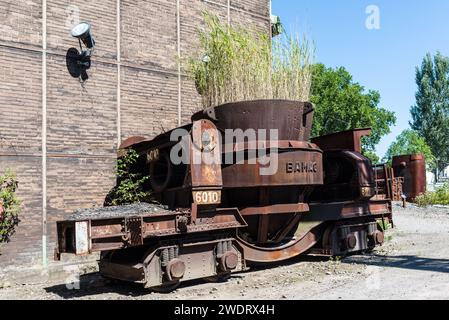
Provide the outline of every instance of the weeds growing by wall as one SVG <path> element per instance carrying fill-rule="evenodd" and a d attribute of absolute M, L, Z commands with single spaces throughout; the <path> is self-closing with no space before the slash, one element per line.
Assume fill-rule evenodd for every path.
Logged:
<path fill-rule="evenodd" d="M 305 101 L 309 100 L 311 81 L 311 64 L 313 57 L 313 48 L 307 39 L 298 35 L 290 36 L 284 33 L 272 40 L 267 33 L 260 32 L 248 29 L 242 26 L 230 26 L 222 21 L 217 17 L 204 12 L 206 28 L 198 31 L 201 53 L 198 57 L 190 58 L 188 62 L 188 73 L 194 78 L 198 91 L 202 97 L 203 107 L 217 106 L 225 103 L 261 99 L 285 99 Z"/>
<path fill-rule="evenodd" d="M 8 242 L 14 233 L 16 227 L 20 221 L 19 219 L 19 215 L 21 207 L 21 201 L 17 198 L 16 192 L 18 185 L 17 179 L 15 174 L 12 170 L 7 170 L 5 174 L 0 176 L 0 244 L 3 243 Z"/>
<path fill-rule="evenodd" d="M 145 176 L 139 172 L 134 168 L 138 161 L 139 157 L 138 153 L 134 150 L 130 149 L 123 156 L 118 159 L 116 172 L 117 178 L 117 185 L 109 193 L 105 202 L 105 206 L 114 206 L 145 202 L 151 203 L 152 201 L 151 193 L 146 186 L 147 182 L 150 178 L 149 176 Z"/>

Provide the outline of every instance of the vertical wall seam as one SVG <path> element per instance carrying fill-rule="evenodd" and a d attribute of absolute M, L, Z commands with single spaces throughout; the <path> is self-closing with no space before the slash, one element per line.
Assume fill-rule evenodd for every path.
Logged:
<path fill-rule="evenodd" d="M 47 1 L 43 0 L 42 3 L 42 264 L 43 268 L 47 268 L 48 264 L 47 255 Z"/>
<path fill-rule="evenodd" d="M 271 19 L 272 13 L 272 0 L 268 0 L 269 10 L 269 21 L 270 21 L 269 25 L 269 29 L 270 39 L 272 39 L 273 38 L 272 33 Z"/>
<path fill-rule="evenodd" d="M 182 98 L 181 67 L 181 46 L 180 42 L 181 40 L 180 19 L 180 0 L 176 0 L 176 7 L 177 14 L 176 12 L 177 20 L 177 53 L 178 59 L 177 63 L 178 67 L 178 126 L 181 126 L 182 120 Z"/>
<path fill-rule="evenodd" d="M 227 12 L 228 26 L 232 25 L 231 24 L 231 0 L 227 0 Z"/>
<path fill-rule="evenodd" d="M 121 135 L 121 13 L 120 4 L 121 6 L 120 0 L 117 0 L 116 5 L 117 6 L 116 11 L 116 30 L 117 36 L 116 40 L 117 52 L 117 107 L 117 148 L 119 148 L 122 140 Z"/>

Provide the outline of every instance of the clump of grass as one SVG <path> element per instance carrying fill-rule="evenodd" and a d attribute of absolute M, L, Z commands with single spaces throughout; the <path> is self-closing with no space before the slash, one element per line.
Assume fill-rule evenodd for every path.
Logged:
<path fill-rule="evenodd" d="M 445 185 L 439 188 L 432 192 L 426 192 L 426 193 L 419 196 L 415 199 L 416 204 L 421 207 L 425 207 L 433 205 L 449 205 L 449 185 L 445 183 Z"/>
<path fill-rule="evenodd" d="M 382 219 L 377 221 L 378 228 L 380 228 L 380 230 L 384 231 L 384 232 L 392 228 L 392 224 L 390 223 L 386 223 L 386 221 Z"/>
<path fill-rule="evenodd" d="M 206 28 L 198 31 L 201 53 L 199 57 L 189 59 L 188 66 L 188 73 L 194 78 L 198 91 L 202 97 L 203 107 L 209 107 L 231 102 L 262 99 L 292 99 L 305 101 L 309 99 L 311 80 L 311 73 L 312 47 L 305 37 L 296 36 L 292 37 L 285 34 L 276 38 L 272 42 L 268 34 L 251 30 L 241 26 L 230 26 L 226 23 L 221 22 L 217 16 L 204 13 Z"/>
<path fill-rule="evenodd" d="M 338 264 L 341 263 L 342 257 L 340 256 L 331 256 L 330 258 L 329 256 L 329 261 L 332 263 Z"/>
<path fill-rule="evenodd" d="M 289 35 L 284 32 L 278 37 L 273 40 L 272 77 L 272 82 L 273 98 L 280 99 L 288 99 L 293 100 L 308 101 L 310 97 L 312 78 L 311 64 L 313 60 L 314 51 L 313 47 L 306 37 L 298 34 L 293 35 Z"/>
<path fill-rule="evenodd" d="M 18 187 L 18 182 L 15 173 L 11 170 L 7 170 L 4 175 L 0 175 L 0 244 L 8 242 L 15 231 L 16 226 L 20 223 L 19 214 L 21 210 L 21 203 L 20 199 L 16 196 L 16 191 Z"/>

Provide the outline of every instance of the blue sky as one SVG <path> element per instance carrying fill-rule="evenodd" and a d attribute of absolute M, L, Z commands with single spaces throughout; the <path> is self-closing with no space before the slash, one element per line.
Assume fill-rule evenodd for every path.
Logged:
<path fill-rule="evenodd" d="M 411 118 L 409 110 L 415 102 L 415 67 L 420 65 L 425 54 L 439 51 L 449 57 L 449 0 L 443 0 L 311 0 L 272 0 L 272 13 L 280 17 L 287 30 L 299 30 L 306 33 L 316 43 L 316 61 L 332 67 L 344 66 L 353 76 L 355 81 L 369 89 L 379 90 L 382 98 L 381 106 L 396 112 L 397 122 L 390 135 L 383 138 L 377 149 L 378 155 L 382 157 L 390 144 L 401 131 L 408 128 L 408 123 Z M 377 5 L 380 11 L 380 30 L 369 30 L 364 26 L 368 16 L 365 11 L 369 5 Z"/>

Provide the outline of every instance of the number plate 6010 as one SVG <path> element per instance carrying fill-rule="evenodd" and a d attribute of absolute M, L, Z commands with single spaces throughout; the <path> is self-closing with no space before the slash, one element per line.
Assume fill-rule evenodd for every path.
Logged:
<path fill-rule="evenodd" d="M 194 191 L 193 194 L 193 198 L 195 203 L 199 205 L 220 204 L 221 202 L 221 191 Z"/>

